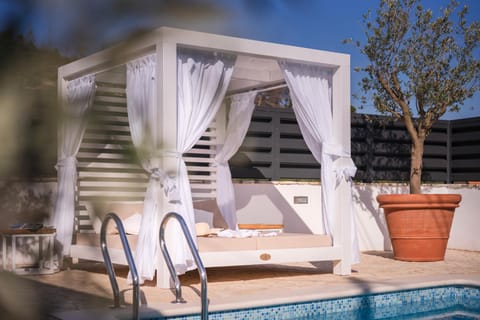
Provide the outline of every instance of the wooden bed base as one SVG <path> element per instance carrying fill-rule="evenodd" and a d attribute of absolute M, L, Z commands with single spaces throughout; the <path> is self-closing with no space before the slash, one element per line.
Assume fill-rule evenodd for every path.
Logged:
<path fill-rule="evenodd" d="M 331 237 L 325 235 L 297 234 L 282 233 L 276 237 L 227 238 L 211 237 L 198 237 L 199 253 L 205 267 L 238 266 L 260 264 L 279 264 L 310 261 L 334 261 L 333 273 L 341 275 L 350 275 L 350 266 L 342 267 L 341 261 L 342 250 L 341 246 L 332 245 Z M 71 246 L 71 257 L 75 259 L 81 259 L 97 261 L 104 261 L 99 244 L 99 234 L 77 234 L 77 243 Z M 112 234 L 107 236 L 107 244 L 112 262 L 116 264 L 126 265 L 127 261 L 120 244 L 118 235 Z M 170 287 L 169 275 L 164 275 L 164 280 L 157 276 L 157 286 L 164 288 Z M 130 246 L 134 250 L 137 236 L 128 235 Z"/>
<path fill-rule="evenodd" d="M 342 243 L 350 245 L 350 238 L 343 238 L 347 233 L 343 232 L 336 242 L 329 235 L 321 235 L 279 232 L 278 236 L 270 237 L 264 236 L 244 238 L 222 238 L 214 236 L 202 237 L 197 237 L 200 256 L 205 267 L 238 266 L 260 264 L 280 264 L 311 261 L 333 261 L 333 273 L 340 275 L 349 275 L 351 271 L 350 250 L 346 247 L 342 247 Z M 71 248 L 71 256 L 74 260 L 81 259 L 97 261 L 103 261 L 100 245 L 100 237 L 98 233 L 77 233 L 75 242 Z M 128 218 L 133 212 L 143 212 L 143 202 L 112 202 L 99 209 L 99 213 L 114 212 L 122 219 Z M 112 226 L 107 231 L 107 244 L 112 262 L 116 264 L 127 265 L 125 255 L 118 234 L 112 234 L 116 229 Z M 207 211 L 213 213 L 213 222 L 215 227 L 226 228 L 226 224 L 223 219 L 214 199 L 194 201 L 194 208 Z M 169 274 L 159 249 L 157 260 L 160 266 L 157 272 L 157 287 L 171 288 Z M 239 228 L 245 228 L 269 232 L 283 229 L 283 225 L 279 224 L 274 225 L 256 224 L 240 225 Z M 136 247 L 136 235 L 127 235 L 132 252 Z M 95 214 L 91 213 L 91 219 L 103 220 L 102 214 L 95 218 Z M 343 230 L 349 230 L 349 226 Z"/>

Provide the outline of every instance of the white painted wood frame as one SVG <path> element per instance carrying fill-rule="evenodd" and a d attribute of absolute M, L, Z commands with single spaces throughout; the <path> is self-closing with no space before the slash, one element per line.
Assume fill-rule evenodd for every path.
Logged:
<path fill-rule="evenodd" d="M 66 96 L 66 81 L 88 74 L 97 74 L 125 64 L 131 60 L 147 54 L 157 53 L 158 121 L 162 124 L 162 142 L 167 150 L 176 150 L 177 97 L 176 88 L 177 79 L 176 66 L 176 51 L 178 47 L 189 47 L 209 51 L 222 51 L 236 54 L 242 57 L 241 64 L 233 76 L 231 90 L 236 91 L 245 90 L 262 84 L 277 83 L 281 75 L 278 70 L 258 69 L 254 64 L 262 61 L 289 60 L 303 63 L 320 65 L 333 70 L 332 89 L 334 140 L 346 150 L 350 152 L 350 56 L 344 54 L 251 40 L 177 29 L 162 27 L 146 35 L 127 41 L 116 46 L 77 60 L 58 68 L 58 94 L 62 106 Z M 351 197 L 349 183 L 342 180 L 335 191 L 335 234 L 332 247 L 320 248 L 307 248 L 280 250 L 269 250 L 272 257 L 267 263 L 282 263 L 300 261 L 318 261 L 325 260 L 334 261 L 334 274 L 347 275 L 351 273 Z M 200 253 L 205 266 L 220 266 L 258 264 L 265 263 L 258 257 L 265 251 L 242 251 L 230 252 Z M 71 253 L 72 257 L 103 261 L 98 248 L 77 246 L 73 245 Z M 168 275 L 160 252 L 158 259 L 157 277 L 159 286 L 165 287 L 169 286 Z M 164 156 L 162 165 L 166 171 L 176 172 L 177 161 Z M 112 251 L 113 262 L 125 263 L 124 255 Z M 167 201 L 162 201 L 162 211 L 167 212 L 173 209 Z M 346 159 L 338 159 L 336 164 L 340 164 Z"/>

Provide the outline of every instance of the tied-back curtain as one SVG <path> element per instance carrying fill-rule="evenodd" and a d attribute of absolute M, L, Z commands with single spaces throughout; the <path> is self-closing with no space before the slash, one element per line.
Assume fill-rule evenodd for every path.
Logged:
<path fill-rule="evenodd" d="M 331 104 L 330 73 L 317 66 L 298 64 L 283 61 L 279 63 L 284 75 L 289 88 L 295 114 L 301 131 L 305 141 L 317 162 L 321 163 L 322 199 L 322 209 L 324 222 L 325 232 L 331 235 L 333 232 L 333 192 L 335 185 L 335 178 L 333 174 L 333 159 L 329 154 L 327 149 L 333 138 Z"/>
<path fill-rule="evenodd" d="M 177 154 L 184 154 L 192 148 L 200 138 L 214 118 L 223 100 L 232 74 L 236 56 L 218 53 L 204 52 L 179 48 L 177 56 Z M 186 164 L 180 157 L 177 176 L 180 199 L 177 210 L 184 219 L 194 239 L 196 239 L 194 213 L 190 186 Z M 180 235 L 181 240 L 171 244 L 172 259 L 178 273 L 183 273 L 194 267 L 193 259 L 185 242 Z M 177 228 L 178 232 L 172 232 L 172 234 L 182 235 L 178 225 L 173 223 L 171 228 Z"/>
<path fill-rule="evenodd" d="M 337 179 L 333 161 L 339 157 L 350 157 L 341 146 L 335 144 L 333 140 L 333 121 L 331 101 L 331 73 L 319 66 L 296 63 L 281 60 L 279 63 L 289 88 L 293 104 L 293 108 L 301 131 L 305 141 L 316 160 L 321 163 L 322 203 L 323 220 L 326 233 L 334 236 L 335 208 L 334 193 Z M 355 231 L 352 235 L 353 257 L 353 262 L 358 262 L 358 248 Z M 342 174 L 354 174 L 355 170 L 343 170 Z M 356 222 L 352 214 L 352 226 Z M 351 179 L 349 175 L 344 178 Z"/>
<path fill-rule="evenodd" d="M 231 99 L 230 109 L 228 119 L 229 119 L 226 132 L 226 137 L 223 145 L 217 147 L 217 154 L 215 158 L 217 165 L 217 204 L 229 228 L 233 230 L 237 229 L 236 207 L 234 191 L 228 160 L 237 152 L 241 145 L 247 132 L 255 105 L 254 103 L 257 92 L 249 92 L 235 95 Z"/>
<path fill-rule="evenodd" d="M 56 236 L 57 242 L 61 247 L 61 251 L 62 255 L 69 256 L 71 246 L 74 224 L 75 190 L 77 179 L 76 157 L 85 131 L 86 119 L 86 113 L 91 107 L 93 103 L 96 88 L 94 75 L 88 75 L 74 80 L 68 81 L 66 88 L 66 104 L 64 117 L 61 126 L 61 147 L 59 159 L 56 166 L 58 173 L 58 191 L 52 224 L 56 227 Z"/>
<path fill-rule="evenodd" d="M 155 76 L 156 70 L 156 55 L 152 54 L 132 61 L 127 64 L 127 85 L 126 89 L 128 117 L 132 140 L 137 154 L 144 169 L 149 175 L 149 181 L 145 195 L 142 217 L 135 254 L 136 265 L 141 283 L 146 279 L 153 280 L 156 263 L 156 255 L 158 247 L 158 233 L 161 212 L 159 202 L 162 196 L 162 186 L 166 194 L 170 199 L 174 190 L 170 179 L 160 167 L 161 156 L 160 129 L 157 104 L 156 100 L 157 94 L 156 80 Z"/>

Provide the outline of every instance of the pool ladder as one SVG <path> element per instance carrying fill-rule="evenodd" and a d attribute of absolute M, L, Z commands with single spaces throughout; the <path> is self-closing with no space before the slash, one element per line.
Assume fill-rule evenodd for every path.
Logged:
<path fill-rule="evenodd" d="M 138 274 L 131 251 L 121 219 L 114 213 L 108 213 L 102 223 L 100 238 L 102 254 L 105 262 L 111 285 L 113 293 L 114 304 L 114 308 L 120 308 L 120 293 L 115 273 L 108 250 L 106 240 L 106 234 L 107 226 L 110 220 L 114 220 L 116 224 L 129 267 L 130 269 L 133 287 L 133 319 L 138 320 L 139 318 L 139 279 Z"/>
<path fill-rule="evenodd" d="M 115 308 L 120 308 L 120 293 L 115 273 L 108 250 L 106 240 L 106 234 L 107 226 L 110 220 L 114 220 L 117 226 L 118 231 L 131 273 L 133 286 L 133 319 L 139 320 L 139 278 L 131 251 L 121 219 L 114 213 L 108 213 L 102 223 L 100 238 L 102 254 L 104 259 L 112 288 Z M 173 303 L 186 303 L 182 296 L 181 288 L 181 284 L 167 249 L 165 241 L 165 230 L 167 222 L 172 218 L 176 219 L 180 225 L 198 268 L 201 281 L 201 320 L 208 320 L 207 278 L 207 275 L 197 249 L 184 220 L 180 215 L 174 212 L 170 212 L 164 218 L 161 224 L 159 234 L 161 250 L 167 264 L 171 277 L 174 282 L 176 297 Z"/>
<path fill-rule="evenodd" d="M 172 261 L 168 252 L 165 241 L 165 230 L 167 222 L 172 218 L 176 219 L 179 223 L 197 266 L 201 282 L 201 319 L 204 320 L 208 319 L 208 309 L 207 286 L 207 275 L 196 246 L 193 240 L 183 217 L 174 212 L 169 212 L 162 221 L 159 232 L 160 244 L 161 249 L 169 270 L 170 274 L 175 286 L 176 298 L 172 303 L 183 303 L 187 302 L 183 299 L 181 289 L 181 284 Z"/>

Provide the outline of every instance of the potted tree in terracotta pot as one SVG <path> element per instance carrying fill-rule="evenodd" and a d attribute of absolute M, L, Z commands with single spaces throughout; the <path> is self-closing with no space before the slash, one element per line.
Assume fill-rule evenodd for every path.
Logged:
<path fill-rule="evenodd" d="M 369 64 L 365 67 L 358 69 L 366 74 L 360 82 L 366 96 L 361 97 L 363 103 L 373 103 L 379 112 L 394 121 L 402 121 L 411 139 L 410 194 L 383 194 L 376 197 L 385 214 L 390 235 L 395 259 L 410 261 L 443 261 L 455 208 L 459 206 L 462 197 L 457 194 L 421 194 L 422 166 L 425 140 L 429 134 L 434 123 L 448 111 L 458 111 L 461 105 L 479 89 L 480 77 L 480 63 L 478 59 L 478 49 L 480 41 L 480 25 L 478 21 L 467 23 L 468 7 L 458 8 L 457 2 L 453 0 L 435 16 L 430 9 L 424 9 L 418 0 L 381 0 L 375 16 L 371 17 L 371 11 L 362 17 L 366 27 L 366 44 L 356 42 L 356 46 L 369 58 Z"/>

